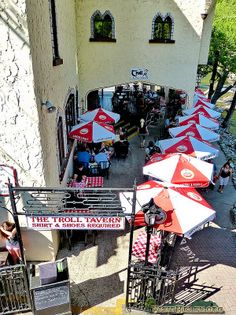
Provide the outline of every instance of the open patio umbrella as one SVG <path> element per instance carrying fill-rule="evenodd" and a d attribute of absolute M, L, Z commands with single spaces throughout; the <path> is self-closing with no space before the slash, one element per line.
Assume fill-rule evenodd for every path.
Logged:
<path fill-rule="evenodd" d="M 116 113 L 106 110 L 102 108 L 99 108 L 94 110 L 86 112 L 86 113 L 81 115 L 80 118 L 81 119 L 84 121 L 93 121 L 105 123 L 116 123 L 119 121 L 120 117 L 120 115 Z"/>
<path fill-rule="evenodd" d="M 74 126 L 68 135 L 71 138 L 84 142 L 92 142 L 96 143 L 108 140 L 114 140 L 115 136 L 114 127 L 110 125 L 104 123 L 100 123 L 92 121 L 90 122 L 82 122 L 77 125 Z"/>
<path fill-rule="evenodd" d="M 200 105 L 196 107 L 195 107 L 185 110 L 183 110 L 183 114 L 186 115 L 193 115 L 197 113 L 201 114 L 209 118 L 213 118 L 216 119 L 220 117 L 221 113 L 220 113 L 217 111 L 211 109 L 206 106 Z"/>
<path fill-rule="evenodd" d="M 206 141 L 210 142 L 219 141 L 220 137 L 220 135 L 215 132 L 210 130 L 210 129 L 200 126 L 202 125 L 194 124 L 189 124 L 183 126 L 171 128 L 168 129 L 169 133 L 172 137 L 188 136 L 192 136 L 200 140 Z"/>
<path fill-rule="evenodd" d="M 154 198 L 154 202 L 166 212 L 167 218 L 163 224 L 154 226 L 159 229 L 171 232 L 188 237 L 189 237 L 204 224 L 214 219 L 215 215 L 215 211 L 211 207 L 194 188 L 184 187 L 153 181 L 149 181 L 142 184 L 137 187 L 136 196 L 137 198 L 135 208 L 135 226 L 146 226 L 144 219 L 144 214 L 141 210 L 142 206 L 150 201 L 151 198 Z M 132 212 L 132 192 L 120 192 L 120 201 L 126 215 L 130 216 Z"/>
<path fill-rule="evenodd" d="M 151 176 L 165 182 L 187 186 L 192 187 L 208 187 L 212 180 L 213 174 L 213 164 L 200 160 L 185 154 L 173 153 L 175 154 L 167 154 L 165 155 L 156 153 L 151 159 L 143 168 L 143 174 Z"/>
<path fill-rule="evenodd" d="M 216 130 L 219 129 L 219 123 L 217 120 L 205 117 L 205 116 L 200 114 L 196 114 L 194 115 L 187 116 L 181 117 L 179 119 L 179 124 L 180 126 L 188 124 L 198 124 L 204 127 L 212 130 Z"/>
<path fill-rule="evenodd" d="M 200 95 L 205 96 L 204 92 L 200 89 L 199 88 L 195 88 L 195 93 L 199 94 Z"/>
<path fill-rule="evenodd" d="M 158 229 L 174 233 L 185 237 L 190 238 L 193 233 L 202 228 L 205 223 L 212 221 L 215 217 L 215 212 L 212 208 L 194 188 L 163 187 L 159 193 L 154 198 L 154 203 L 163 210 L 166 214 L 166 218 L 164 222 L 160 224 L 156 224 L 154 227 Z M 143 211 L 139 211 L 135 216 L 135 220 L 134 222 L 135 226 L 144 226 L 146 225 Z"/>
<path fill-rule="evenodd" d="M 183 153 L 188 154 L 194 157 L 205 160 L 213 158 L 217 156 L 218 156 L 219 152 L 216 148 L 212 147 L 209 143 L 200 141 L 197 139 L 193 137 L 189 136 L 181 136 L 183 137 L 178 137 L 170 139 L 162 140 L 159 141 L 159 146 L 162 154 L 163 153 Z"/>
<path fill-rule="evenodd" d="M 206 106 L 207 107 L 211 109 L 213 109 L 215 106 L 215 104 L 213 104 L 209 101 L 211 100 L 197 95 L 194 95 L 193 104 L 194 107 L 196 107 L 200 105 Z"/>

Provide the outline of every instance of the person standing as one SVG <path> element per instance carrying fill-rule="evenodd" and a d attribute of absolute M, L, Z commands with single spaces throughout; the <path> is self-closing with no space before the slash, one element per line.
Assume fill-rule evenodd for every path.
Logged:
<path fill-rule="evenodd" d="M 229 180 L 232 176 L 233 171 L 229 163 L 230 162 L 226 162 L 221 168 L 219 173 L 219 177 L 220 183 L 219 187 L 217 191 L 221 193 L 223 193 L 223 190 L 226 185 L 227 185 Z"/>
<path fill-rule="evenodd" d="M 148 135 L 148 130 L 144 119 L 142 118 L 141 117 L 138 130 L 140 139 L 140 147 L 143 148 L 144 148 L 145 144 L 146 135 Z"/>

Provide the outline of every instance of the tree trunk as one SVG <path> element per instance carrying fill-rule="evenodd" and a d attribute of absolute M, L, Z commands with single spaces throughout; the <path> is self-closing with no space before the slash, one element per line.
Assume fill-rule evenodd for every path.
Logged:
<path fill-rule="evenodd" d="M 214 85 L 217 72 L 218 63 L 219 57 L 219 51 L 216 51 L 215 54 L 215 59 L 213 65 L 212 73 L 210 81 L 208 97 L 210 100 L 214 92 Z"/>
<path fill-rule="evenodd" d="M 224 128 L 228 127 L 229 122 L 231 117 L 232 116 L 235 109 L 236 103 L 236 91 L 235 91 L 233 99 L 230 107 L 224 120 L 222 124 L 222 125 Z"/>
<path fill-rule="evenodd" d="M 211 103 L 215 104 L 217 100 L 218 100 L 221 95 L 221 91 L 225 83 L 229 73 L 227 72 L 229 71 L 224 71 L 218 82 L 216 89 L 213 96 L 211 100 Z"/>

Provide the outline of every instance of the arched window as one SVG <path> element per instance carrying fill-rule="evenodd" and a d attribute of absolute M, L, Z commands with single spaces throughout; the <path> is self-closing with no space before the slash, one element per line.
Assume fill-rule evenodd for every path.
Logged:
<path fill-rule="evenodd" d="M 109 41 L 114 42 L 116 41 L 115 36 L 115 32 L 114 19 L 110 12 L 105 10 L 104 14 L 101 14 L 101 12 L 97 10 L 92 16 L 91 19 L 91 36 L 90 41 Z"/>
<path fill-rule="evenodd" d="M 158 16 L 155 21 L 154 28 L 154 39 L 161 39 L 162 37 L 162 31 L 163 25 L 163 21 L 161 16 Z"/>
<path fill-rule="evenodd" d="M 168 17 L 170 16 L 166 17 L 163 23 L 162 28 L 163 26 L 162 33 L 162 37 L 165 39 L 169 39 L 170 41 L 171 37 L 172 21 L 170 17 Z"/>
<path fill-rule="evenodd" d="M 176 42 L 172 39 L 173 33 L 173 20 L 168 12 L 164 18 L 161 13 L 158 13 L 154 18 L 152 24 L 152 39 L 148 41 L 151 43 L 172 43 Z"/>

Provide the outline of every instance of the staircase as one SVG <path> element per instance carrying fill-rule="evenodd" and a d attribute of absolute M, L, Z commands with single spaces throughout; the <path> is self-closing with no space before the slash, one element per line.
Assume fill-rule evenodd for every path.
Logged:
<path fill-rule="evenodd" d="M 132 138 L 138 134 L 138 129 L 136 125 L 124 119 L 120 120 L 116 125 L 115 123 L 114 129 L 115 127 L 115 131 L 119 130 L 120 127 L 124 128 L 127 132 L 128 140 L 132 139 Z"/>

